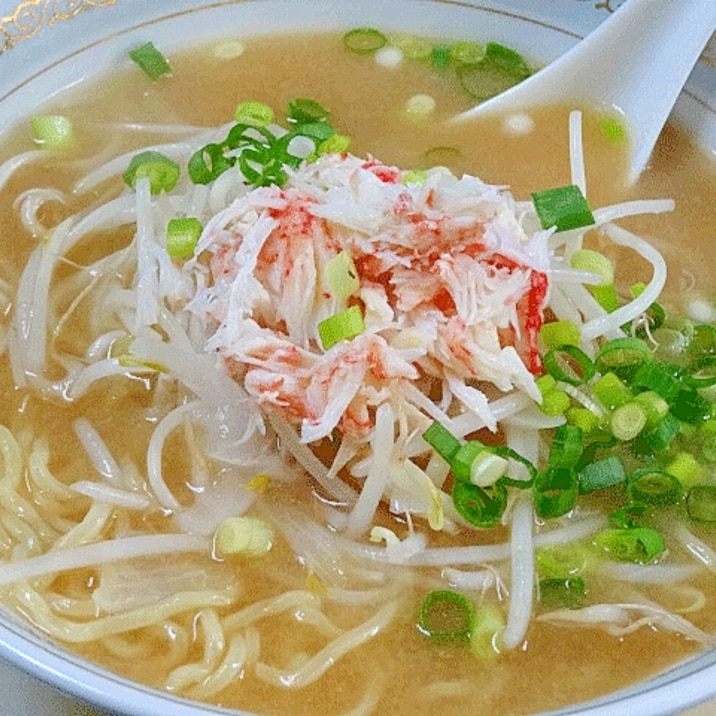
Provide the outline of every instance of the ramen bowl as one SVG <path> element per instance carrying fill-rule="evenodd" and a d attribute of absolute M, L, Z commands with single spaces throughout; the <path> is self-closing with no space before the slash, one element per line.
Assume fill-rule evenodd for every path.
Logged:
<path fill-rule="evenodd" d="M 67 96 L 83 97 L 94 118 L 95 126 L 81 131 L 103 145 L 109 162 L 113 154 L 122 154 L 127 149 L 113 147 L 114 134 L 149 131 L 140 127 L 142 121 L 133 119 L 132 105 L 143 101 L 154 102 L 154 135 L 171 135 L 171 139 L 162 139 L 163 144 L 173 143 L 175 147 L 188 140 L 184 136 L 191 130 L 198 132 L 204 124 L 215 123 L 214 115 L 202 122 L 202 104 L 209 95 L 228 95 L 224 105 L 229 107 L 239 99 L 269 101 L 273 91 L 284 97 L 293 82 L 304 93 L 317 86 L 303 68 L 310 63 L 310 54 L 297 55 L 289 76 L 267 74 L 252 81 L 255 92 L 262 93 L 260 97 L 242 95 L 241 78 L 237 79 L 238 88 L 231 85 L 224 70 L 217 69 L 221 63 L 240 61 L 245 49 L 256 40 L 264 43 L 268 53 L 290 53 L 288 44 L 270 46 L 271 37 L 308 38 L 297 44 L 309 45 L 317 42 L 315 31 L 335 33 L 336 36 L 355 28 L 378 28 L 390 37 L 440 38 L 447 43 L 473 39 L 516 50 L 535 68 L 546 64 L 564 52 L 618 8 L 619 0 L 391 0 L 390 2 L 367 0 L 359 3 L 325 0 L 319 3 L 306 0 L 176 0 L 168 8 L 166 3 L 137 3 L 130 0 L 79 0 L 66 2 L 56 0 L 0 0 L 0 143 L 20 142 L 29 117 L 61 114 L 68 104 Z M 31 678 L 27 690 L 50 688 L 99 711 L 123 716 L 150 716 L 171 713 L 176 715 L 298 712 L 285 698 L 290 684 L 279 682 L 271 688 L 255 691 L 249 700 L 228 705 L 221 689 L 210 692 L 210 704 L 194 700 L 192 697 L 202 694 L 203 679 L 209 679 L 209 672 L 188 682 L 183 675 L 189 667 L 201 668 L 202 658 L 216 666 L 224 664 L 224 672 L 246 660 L 245 670 L 256 665 L 244 655 L 251 645 L 251 636 L 229 644 L 220 639 L 201 657 L 202 639 L 208 643 L 211 631 L 216 625 L 225 605 L 218 597 L 201 616 L 198 609 L 183 637 L 177 636 L 180 630 L 169 615 L 157 621 L 155 636 L 166 638 L 165 652 L 185 638 L 194 640 L 195 647 L 188 650 L 185 664 L 175 664 L 169 689 L 156 688 L 140 682 L 152 683 L 152 678 L 141 673 L 142 666 L 132 679 L 133 654 L 140 654 L 142 646 L 132 642 L 132 635 L 147 627 L 146 617 L 126 630 L 116 629 L 113 636 L 117 638 L 107 643 L 100 659 L 92 658 L 90 651 L 79 638 L 72 649 L 59 645 L 60 637 L 55 642 L 46 636 L 47 624 L 38 611 L 31 588 L 24 595 L 19 587 L 7 586 L 23 582 L 3 577 L 10 570 L 8 556 L 16 546 L 24 529 L 10 527 L 15 522 L 1 521 L 5 541 L 3 562 L 0 564 L 0 582 L 13 609 L 5 609 L 0 620 L 0 657 L 8 663 L 8 669 L 19 668 Z M 625 662 L 615 660 L 611 675 L 608 668 L 600 683 L 588 691 L 579 691 L 582 696 L 572 696 L 576 684 L 585 678 L 584 676 L 593 656 L 590 653 L 594 632 L 585 628 L 581 633 L 584 656 L 569 670 L 570 657 L 553 674 L 544 673 L 544 684 L 540 684 L 547 691 L 569 695 L 542 702 L 523 694 L 517 707 L 514 691 L 521 691 L 521 677 L 509 677 L 499 692 L 484 708 L 493 712 L 497 703 L 505 712 L 533 713 L 553 708 L 543 704 L 560 704 L 555 714 L 667 714 L 698 704 L 716 696 L 716 649 L 683 649 L 677 656 L 658 658 L 647 640 L 641 640 L 641 661 L 645 662 L 633 678 L 622 677 Z M 674 112 L 675 125 L 666 134 L 660 146 L 661 158 L 654 161 L 662 165 L 662 174 L 689 172 L 689 157 L 699 151 L 704 155 L 699 166 L 703 183 L 711 182 L 710 191 L 716 193 L 715 174 L 706 167 L 716 151 L 716 42 L 709 44 Z M 55 482 L 52 472 L 65 469 L 71 471 L 74 450 L 82 443 L 90 454 L 95 445 L 95 461 L 85 459 L 82 469 L 86 472 L 94 468 L 112 484 L 119 471 L 132 471 L 117 456 L 117 465 L 113 464 L 91 424 L 82 422 L 84 415 L 73 414 L 75 432 L 81 441 L 57 458 L 43 460 L 40 453 L 33 453 L 45 468 L 34 468 L 47 477 L 45 485 L 29 502 L 18 508 L 17 519 L 32 512 L 31 507 L 43 504 L 43 495 L 66 501 L 69 482 L 86 481 L 84 473 Z M 150 42 L 172 60 L 193 45 L 206 47 L 216 66 L 204 65 L 194 85 L 188 82 L 180 97 L 152 93 L 154 88 L 127 56 L 130 51 Z M 34 371 L 43 369 L 37 356 L 37 344 L 29 339 L 38 311 L 26 309 L 31 299 L 14 301 L 15 284 L 21 281 L 11 276 L 2 277 L 8 288 L 2 287 L 3 300 L 7 299 L 7 308 L 3 307 L 3 334 L 11 330 L 24 338 L 23 348 L 15 348 L 15 367 L 2 368 L 15 376 L 26 376 L 32 385 Z M 358 676 L 339 689 L 334 682 L 327 690 L 325 713 L 346 713 L 352 707 L 356 713 L 369 713 L 372 700 L 378 703 L 376 713 L 387 707 L 379 699 L 381 672 L 389 673 L 381 664 L 376 665 L 373 675 Z M 292 608 L 296 621 L 305 621 L 321 627 L 323 636 L 336 638 L 335 626 L 312 607 L 326 588 L 326 575 L 317 568 L 314 570 L 304 556 L 300 566 L 308 571 L 303 582 L 286 588 L 288 595 L 303 594 Z M 372 121 L 386 127 L 379 138 L 384 144 L 365 147 L 365 153 L 391 152 L 381 147 L 390 145 L 387 139 L 393 130 L 404 134 L 403 144 L 395 156 L 410 156 L 413 128 L 417 136 L 425 111 L 421 100 L 407 111 L 413 115 L 406 120 L 414 124 L 395 125 L 381 107 L 371 110 L 375 115 Z M 191 496 L 184 495 L 181 504 L 168 487 L 163 491 L 152 482 L 157 494 L 149 497 L 141 489 L 123 506 L 138 511 L 147 499 L 157 513 L 181 512 Z M 136 372 L 135 381 L 149 390 L 156 379 L 146 376 L 165 370 L 162 363 L 128 354 L 120 367 Z M 196 510 L 191 514 L 195 522 L 184 522 L 187 538 L 177 549 L 193 555 L 197 544 L 211 544 L 203 523 L 209 518 Z M 97 425 L 111 425 L 107 416 L 127 397 L 98 391 L 90 406 L 90 418 L 95 419 Z M 61 619 L 91 620 L 89 613 L 72 613 L 72 608 L 79 609 L 68 586 L 63 601 L 59 587 L 52 594 L 51 601 L 55 616 Z M 66 429 L 67 419 L 34 406 L 33 400 L 18 401 L 16 413 L 36 412 L 41 424 L 56 426 L 58 431 Z M 353 86 L 353 74 L 344 75 L 341 84 L 330 89 L 338 106 L 343 100 L 348 113 L 352 104 L 361 104 L 361 99 L 351 101 L 351 92 L 357 91 Z M 385 53 L 381 67 L 383 84 L 377 85 L 377 92 L 399 92 L 402 80 L 392 82 L 384 78 L 392 71 L 391 64 L 400 62 L 400 55 Z M 461 688 L 447 677 L 434 690 L 431 699 L 442 692 L 445 704 L 438 707 L 454 713 L 454 690 Z M 70 526 L 83 522 L 69 507 L 51 524 L 53 533 L 69 532 Z M 58 391 L 74 389 L 51 377 L 42 385 L 42 399 L 52 404 L 61 397 L 52 394 Z M 321 504 L 336 521 L 331 527 L 340 532 L 342 527 L 350 530 L 359 518 L 353 513 L 354 521 L 341 524 L 336 505 L 341 501 L 324 498 Z M 267 485 L 241 473 L 240 466 L 229 477 L 239 480 L 244 495 L 249 484 L 250 492 L 260 493 Z M 28 207 L 29 226 L 42 233 L 43 222 L 50 222 L 50 216 Z M 497 150 L 497 161 L 485 170 L 494 177 L 482 177 L 496 183 L 511 183 L 510 176 L 500 178 L 500 150 Z M 148 405 L 135 396 L 145 423 L 161 424 L 166 415 L 152 415 Z M 713 322 L 709 297 L 714 293 L 706 288 L 695 305 Z M 80 555 L 83 545 L 101 541 L 97 535 L 88 534 L 66 549 Z M 16 713 L 26 713 L 35 703 L 34 697 L 18 694 Z M 127 540 L 141 540 L 138 524 L 128 519 L 123 532 Z M 244 500 L 224 494 L 219 501 L 238 511 L 247 509 Z M 511 125 L 514 136 L 529 132 L 529 118 L 520 117 Z M 111 344 L 118 351 L 124 339 L 116 336 L 106 345 L 107 361 L 117 360 L 116 354 L 111 353 Z M 48 335 L 55 330 L 51 320 L 57 319 L 57 335 L 72 319 L 46 318 Z M 43 551 L 38 546 L 17 549 L 19 557 L 38 557 Z M 550 666 L 550 659 L 558 656 L 561 650 L 559 644 L 546 647 L 553 656 L 543 660 L 540 668 L 546 672 Z M 99 199 L 105 189 L 104 180 L 95 178 L 89 193 Z M 39 175 L 43 180 L 54 171 L 51 156 L 46 163 L 40 162 Z M 196 392 L 209 389 L 191 371 L 188 380 Z M 393 637 L 393 652 L 390 648 L 378 659 L 396 659 L 395 650 L 404 643 Z M 68 254 L 67 267 L 97 260 Z M 30 286 L 28 296 L 44 291 L 40 274 L 35 276 L 33 286 Z M 450 162 L 453 147 L 438 146 L 440 161 Z M 675 274 L 688 274 L 689 260 L 682 256 L 673 260 L 680 262 Z M 27 438 L 18 438 L 18 450 L 44 445 Z M 362 63 L 375 63 L 372 55 L 365 46 L 358 47 Z M 49 568 L 37 567 L 40 570 L 23 578 L 46 580 Z M 483 573 L 481 583 L 485 589 L 495 589 L 495 578 Z M 220 404 L 223 390 L 232 395 L 233 388 L 219 383 L 219 391 L 211 394 Z M 174 76 L 190 71 L 191 60 L 178 63 Z M 415 648 L 410 639 L 420 639 L 414 630 L 404 639 L 407 653 Z M 93 313 L 80 308 L 78 314 L 86 322 L 99 320 Z M 226 429 L 241 429 L 241 421 L 232 423 L 225 415 L 221 424 Z M 700 199 L 694 200 L 695 212 L 710 201 L 706 190 Z M 694 264 L 700 262 L 707 249 L 692 247 Z M 84 501 L 97 494 L 85 486 L 77 493 Z M 664 631 L 664 621 L 643 627 L 643 631 Z M 121 607 L 106 607 L 111 618 L 121 619 Z M 11 184 L 10 173 L 5 177 L 0 167 L 0 189 Z M 366 634 L 381 631 L 371 622 L 362 622 Z M 475 677 L 490 682 L 493 673 L 481 669 Z M 86 587 L 93 590 L 95 577 L 89 571 L 85 575 Z M 407 692 L 422 685 L 401 682 L 399 690 Z M 355 122 L 345 130 L 361 137 L 361 127 Z M 4 448 L 5 470 L 13 454 L 12 446 Z M 436 646 L 450 663 L 452 647 Z M 3 383 L 12 395 L 24 394 L 10 382 Z M 62 543 L 48 555 L 49 564 L 62 551 Z M 415 42 L 407 49 L 404 47 L 402 57 L 419 51 Z M 151 569 L 163 576 L 161 560 L 152 562 Z M 318 713 L 315 703 L 302 702 L 302 709 Z M 58 241 L 59 228 L 49 234 L 42 241 Z M 686 619 L 690 604 L 673 609 Z M 323 657 L 325 662 L 339 661 L 343 652 Z M 214 417 L 205 411 L 198 416 L 208 425 Z M 424 702 L 426 711 L 437 709 L 439 701 Z M 259 589 L 255 587 L 256 572 L 243 590 Z M 435 574 L 430 582 L 437 592 L 442 585 Z M 58 713 L 65 703 L 58 697 L 52 708 Z M 364 577 L 369 584 L 378 572 L 366 571 Z M 147 589 L 137 573 L 137 592 Z M 662 185 L 646 184 L 647 191 L 659 191 Z M 94 564 L 78 563 L 73 568 L 87 570 Z M 280 663 L 277 671 L 291 672 L 290 665 Z M 441 64 L 441 52 L 433 53 L 433 63 Z M 172 103 L 184 103 L 184 113 L 176 111 Z M 284 444 L 289 437 L 273 425 Z M 271 578 L 281 582 L 278 568 L 274 568 Z M 691 139 L 679 140 L 682 126 Z M 165 593 L 156 600 L 171 601 L 172 594 Z M 13 318 L 15 311 L 26 311 L 23 319 Z M 284 518 L 298 520 L 287 507 Z M 136 607 L 150 609 L 151 598 Z M 471 171 L 469 162 L 455 171 Z M 311 545 L 321 551 L 320 536 Z M 113 564 L 118 559 L 111 554 L 104 559 Z M 540 683 L 534 676 L 524 678 L 532 684 Z M 133 435 L 131 425 L 126 426 L 129 442 Z M 612 637 L 618 650 L 622 637 Z M 93 350 L 102 352 L 102 345 L 93 343 Z M 70 434 L 59 442 L 77 440 Z M 197 496 L 208 490 L 195 486 Z M 122 275 L 122 265 L 116 264 L 116 274 Z M 123 662 L 124 666 L 113 670 L 109 666 Z M 296 656 L 305 666 L 306 654 Z M 361 38 L 361 42 L 371 41 L 370 33 Z M 91 361 L 90 348 L 82 360 Z M 118 501 L 117 492 L 104 491 Z M 49 537 L 37 536 L 40 542 L 49 542 Z M 243 669 L 237 669 L 236 679 L 242 678 Z M 506 586 L 496 577 L 498 590 Z M 84 299 L 78 295 L 75 305 L 80 306 Z M 430 170 L 428 165 L 418 168 L 421 173 Z M 7 352 L 7 339 L 3 338 L 3 352 Z M 558 683 L 547 686 L 548 676 Z M 186 467 L 178 461 L 176 469 L 180 471 Z M 162 650 L 156 658 L 169 658 Z M 87 510 L 87 501 L 76 509 Z M 159 79 L 157 82 L 171 82 L 173 78 Z M 678 253 L 666 247 L 664 254 Z M 96 231 L 106 230 L 101 221 Z M 537 170 L 528 166 L 527 175 Z M 156 464 L 146 469 L 157 472 Z M 144 466 L 139 467 L 139 484 Z M 404 566 L 398 559 L 396 570 Z M 402 620 L 410 624 L 410 614 Z M 211 657 L 208 653 L 212 648 L 217 652 Z M 12 421 L 9 412 L 3 420 Z M 372 587 L 377 595 L 380 585 Z M 173 426 L 182 427 L 182 419 Z M 181 687 L 194 682 L 195 687 Z M 274 460 L 269 466 L 278 469 Z M 622 635 L 628 641 L 628 630 Z M 524 187 L 530 182 L 522 178 Z M 125 426 L 113 430 L 123 432 Z M 110 520 L 108 511 L 103 520 Z M 172 356 L 166 355 L 168 365 Z M 337 694 L 334 707 L 333 692 Z M 152 145 L 148 138 L 144 145 Z M 236 400 L 243 400 L 242 392 Z"/>

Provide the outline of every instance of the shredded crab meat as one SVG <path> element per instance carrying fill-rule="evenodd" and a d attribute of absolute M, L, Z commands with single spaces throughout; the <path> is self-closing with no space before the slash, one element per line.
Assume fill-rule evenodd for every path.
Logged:
<path fill-rule="evenodd" d="M 403 184 L 405 173 L 375 161 L 334 153 L 296 170 L 284 188 L 259 188 L 241 197 L 207 224 L 197 251 L 208 251 L 214 283 L 194 297 L 192 309 L 215 322 L 216 329 L 207 346 L 221 355 L 229 370 L 264 409 L 276 411 L 299 428 L 303 442 L 316 442 L 338 429 L 343 435 L 364 437 L 373 425 L 375 407 L 406 392 L 400 387 L 424 377 L 449 384 L 455 396 L 495 428 L 485 397 L 467 382 L 489 382 L 505 393 L 518 386 L 534 394 L 533 372 L 538 370 L 537 338 L 548 288 L 547 231 L 528 236 L 516 218 L 513 199 L 506 191 L 469 176 L 459 179 L 443 170 L 432 170 L 422 185 Z M 318 323 L 353 304 L 361 306 L 365 317 L 365 333 L 323 351 L 318 332 Z M 336 296 L 326 277 L 325 264 L 344 250 L 352 257 L 361 286 L 347 302 Z"/>

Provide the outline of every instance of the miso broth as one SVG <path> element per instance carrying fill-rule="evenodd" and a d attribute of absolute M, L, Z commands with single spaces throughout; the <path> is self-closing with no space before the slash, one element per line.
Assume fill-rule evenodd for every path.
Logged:
<path fill-rule="evenodd" d="M 397 565 L 381 577 L 356 561 L 334 565 L 336 584 L 327 586 L 294 551 L 278 529 L 273 549 L 257 559 L 212 561 L 206 588 L 215 595 L 185 597 L 185 609 L 171 610 L 171 594 L 161 594 L 158 615 L 145 603 L 146 615 L 122 629 L 122 608 L 100 617 L 109 634 L 88 639 L 94 622 L 92 594 L 103 582 L 95 568 L 84 568 L 30 580 L 35 596 L 21 582 L 1 588 L 4 605 L 71 650 L 129 679 L 225 707 L 265 714 L 470 713 L 527 714 L 593 698 L 650 677 L 698 651 L 699 644 L 676 633 L 648 625 L 618 638 L 598 629 L 556 626 L 532 618 L 523 646 L 482 660 L 460 645 L 435 645 L 416 629 L 416 616 L 426 591 L 447 587 L 438 570 Z M 37 242 L 21 225 L 12 203 L 29 188 L 51 186 L 65 192 L 66 202 L 44 202 L 37 219 L 48 228 L 88 205 L 115 197 L 125 189 L 114 178 L 83 196 L 72 196 L 71 187 L 100 153 L 109 158 L 150 145 L 182 140 L 159 126 L 218 126 L 231 121 L 237 102 L 253 100 L 269 104 L 278 115 L 293 97 L 313 97 L 330 109 L 333 126 L 352 138 L 351 153 L 408 169 L 424 169 L 436 155 L 458 176 L 467 172 L 490 184 L 508 185 L 518 200 L 528 200 L 532 192 L 569 183 L 568 107 L 541 108 L 529 114 L 535 126 L 525 134 L 507 131 L 501 117 L 457 126 L 442 121 L 471 104 L 456 82 L 428 64 L 405 61 L 396 68 L 379 67 L 372 58 L 346 52 L 339 35 L 250 39 L 239 57 L 222 60 L 208 45 L 171 57 L 173 76 L 152 84 L 130 65 L 95 86 L 72 90 L 51 109 L 73 119 L 77 138 L 73 156 L 48 157 L 18 170 L 0 195 L 0 225 L 4 226 L 1 272 L 5 334 L 14 310 L 13 299 L 22 270 Z M 81 417 L 97 430 L 122 469 L 141 485 L 150 438 L 159 421 L 186 398 L 186 391 L 149 372 L 107 377 L 77 399 L 28 386 L 17 388 L 5 349 L 0 369 L 5 398 L 0 420 L 15 436 L 26 460 L 17 494 L 33 509 L 21 511 L 9 496 L 0 516 L 2 560 L 13 561 L 44 552 L 84 518 L 93 503 L 96 515 L 78 530 L 77 545 L 103 537 L 174 532 L 173 516 L 150 501 L 148 509 L 106 507 L 68 488 L 79 480 L 96 480 L 96 470 L 80 444 L 72 424 Z M 602 130 L 603 115 L 584 110 L 584 142 L 589 202 L 595 207 L 635 198 L 675 198 L 675 212 L 624 220 L 623 225 L 652 240 L 669 262 L 668 308 L 683 316 L 692 297 L 711 301 L 716 256 L 708 248 L 716 222 L 716 169 L 692 144 L 681 127 L 669 126 L 652 164 L 636 187 L 624 189 L 625 145 L 613 142 Z M 129 223 L 117 231 L 96 231 L 58 266 L 53 284 L 65 290 L 52 298 L 55 321 L 76 299 L 78 306 L 49 339 L 56 356 L 47 377 L 59 380 L 66 368 L 62 355 L 83 363 L 103 309 L 71 294 L 71 276 L 81 267 L 130 244 L 135 230 Z M 683 616 L 705 632 L 716 632 L 715 578 L 701 575 L 676 586 L 648 586 L 595 579 L 588 584 L 588 603 L 631 602 L 635 592 Z M 310 660 L 346 629 L 368 630 L 382 604 L 394 604 L 394 618 L 374 637 L 344 654 L 311 684 L 277 686 L 255 675 L 257 661 L 287 673 Z M 186 506 L 204 489 L 194 484 L 200 431 L 180 423 L 167 439 L 162 462 L 168 484 Z M 258 497 L 254 511 L 262 515 L 261 503 L 285 505 L 313 518 L 324 505 L 311 478 L 297 481 L 275 480 Z M 507 527 L 491 531 L 462 529 L 430 536 L 436 546 L 495 544 L 508 538 Z M 138 566 L 159 573 L 169 565 L 203 574 L 211 555 L 190 554 L 143 558 Z M 625 251 L 609 252 L 617 259 L 620 288 L 650 279 L 643 263 Z M 503 559 L 494 584 L 470 593 L 478 604 L 509 593 L 509 569 Z M 208 693 L 222 663 L 240 660 L 249 653 L 243 668 L 215 693 Z M 406 112 L 404 103 L 415 94 L 432 95 L 437 111 L 425 117 Z M 3 160 L 32 146 L 27 128 L 21 126 L 2 147 Z M 407 532 L 408 517 L 390 514 L 384 503 L 379 522 Z M 251 604 L 283 596 L 285 607 L 267 607 L 262 618 L 251 617 Z M 222 465 L 207 459 L 203 467 L 206 486 L 222 475 Z M 129 281 L 131 270 L 119 260 L 114 269 L 120 283 Z M 713 532 L 697 525 L 693 530 L 713 547 Z M 609 510 L 608 500 L 589 498 L 592 509 Z M 329 587 L 349 596 L 343 602 L 327 597 Z M 11 454 L 3 446 L 6 473 L 10 473 Z"/>

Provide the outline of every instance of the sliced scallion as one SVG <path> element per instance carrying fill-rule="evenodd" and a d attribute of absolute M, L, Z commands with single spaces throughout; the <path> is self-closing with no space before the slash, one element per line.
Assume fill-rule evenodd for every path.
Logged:
<path fill-rule="evenodd" d="M 705 398 L 697 391 L 693 389 L 687 388 L 681 390 L 671 404 L 671 412 L 677 419 L 690 424 L 699 423 L 709 419 L 713 416 L 713 406 L 711 402 Z"/>
<path fill-rule="evenodd" d="M 327 261 L 325 265 L 325 269 L 326 283 L 334 298 L 339 301 L 343 302 L 356 293 L 360 287 L 360 282 L 355 264 L 351 255 L 348 251 L 343 250 Z"/>
<path fill-rule="evenodd" d="M 655 392 L 670 403 L 675 400 L 682 388 L 682 383 L 680 371 L 678 367 L 668 364 L 655 361 L 651 361 L 642 364 L 635 373 L 632 382 L 635 387 L 644 390 L 650 390 Z"/>
<path fill-rule="evenodd" d="M 581 333 L 579 328 L 573 321 L 567 320 L 558 320 L 544 323 L 539 330 L 539 337 L 541 341 L 547 349 L 554 349 L 566 345 L 578 346 L 580 340 Z"/>
<path fill-rule="evenodd" d="M 157 81 L 163 77 L 172 75 L 171 67 L 165 56 L 156 48 L 152 42 L 148 42 L 128 52 L 129 56 L 144 72 L 152 81 Z"/>
<path fill-rule="evenodd" d="M 448 52 L 450 60 L 458 64 L 467 65 L 474 65 L 479 63 L 485 58 L 486 52 L 485 47 L 476 42 L 470 41 L 460 41 L 452 44 L 448 47 Z"/>
<path fill-rule="evenodd" d="M 589 493 L 626 482 L 626 472 L 620 458 L 614 454 L 608 457 L 588 464 L 578 471 L 577 476 L 580 494 Z"/>
<path fill-rule="evenodd" d="M 445 69 L 449 63 L 449 48 L 444 45 L 437 45 L 433 47 L 431 54 L 431 62 L 433 67 L 437 69 Z"/>
<path fill-rule="evenodd" d="M 637 403 L 632 401 L 615 409 L 611 415 L 610 420 L 610 427 L 613 435 L 620 441 L 630 441 L 637 437 L 645 427 L 647 423 L 647 415 L 645 410 Z"/>
<path fill-rule="evenodd" d="M 500 654 L 501 635 L 505 627 L 505 620 L 498 608 L 485 603 L 476 609 L 473 630 L 470 640 L 470 651 L 472 655 L 484 661 L 493 659 Z"/>
<path fill-rule="evenodd" d="M 597 535 L 594 543 L 615 559 L 626 562 L 639 563 L 646 563 L 651 562 L 662 554 L 665 550 L 665 544 L 663 538 L 656 530 L 646 527 L 634 527 L 623 529 L 614 528 L 605 530 Z"/>
<path fill-rule="evenodd" d="M 657 454 L 666 449 L 681 430 L 681 422 L 670 413 L 651 430 L 643 432 L 634 444 L 634 451 L 638 454 Z"/>
<path fill-rule="evenodd" d="M 245 101 L 236 106 L 234 117 L 235 121 L 244 124 L 250 125 L 265 126 L 269 124 L 273 121 L 274 113 L 270 106 L 260 102 L 254 101 Z"/>
<path fill-rule="evenodd" d="M 573 385 L 580 385 L 592 379 L 596 372 L 595 366 L 591 359 L 578 346 L 566 344 L 550 350 L 543 356 L 543 364 L 548 373 L 557 380 Z"/>
<path fill-rule="evenodd" d="M 683 495 L 683 487 L 677 478 L 664 470 L 649 468 L 642 468 L 634 472 L 628 479 L 627 490 L 632 501 L 643 504 L 658 507 L 663 507 L 674 504 L 680 501 Z"/>
<path fill-rule="evenodd" d="M 688 514 L 691 519 L 700 522 L 705 522 L 712 523 L 716 522 L 716 485 L 698 485 L 691 488 L 686 497 L 686 505 Z"/>
<path fill-rule="evenodd" d="M 482 488 L 467 481 L 455 480 L 452 491 L 453 504 L 462 517 L 471 524 L 481 528 L 488 529 L 494 528 L 499 524 L 507 504 L 507 493 L 505 487 L 499 482 L 488 488 Z"/>
<path fill-rule="evenodd" d="M 563 608 L 572 609 L 578 609 L 583 606 L 586 594 L 585 585 L 584 580 L 580 577 L 570 577 L 565 579 L 555 578 L 548 578 L 539 581 L 539 600 L 541 605 L 547 609 L 559 609 Z"/>
<path fill-rule="evenodd" d="M 555 431 L 548 457 L 548 463 L 550 467 L 557 468 L 565 468 L 569 469 L 574 468 L 582 455 L 583 447 L 583 435 L 581 429 L 571 425 L 566 424 L 558 427 Z"/>
<path fill-rule="evenodd" d="M 460 441 L 448 430 L 438 422 L 436 420 L 422 435 L 423 439 L 440 455 L 450 464 L 454 456 L 461 447 Z"/>
<path fill-rule="evenodd" d="M 645 341 L 632 337 L 612 339 L 602 346 L 595 357 L 595 363 L 598 371 L 602 373 L 613 370 L 633 369 L 650 358 L 650 350 Z"/>
<path fill-rule="evenodd" d="M 551 519 L 564 515 L 574 507 L 577 496 L 577 479 L 573 470 L 562 468 L 549 468 L 539 473 L 534 485 L 534 500 L 535 510 L 538 516 L 545 519 Z"/>
<path fill-rule="evenodd" d="M 330 118 L 330 111 L 318 101 L 308 98 L 297 98 L 289 101 L 287 112 L 287 118 L 289 122 L 300 124 L 307 124 L 311 123 L 328 122 Z"/>
<path fill-rule="evenodd" d="M 341 341 L 350 339 L 362 334 L 365 328 L 362 312 L 359 306 L 354 305 L 318 323 L 318 332 L 321 343 L 324 350 L 328 350 Z"/>
<path fill-rule="evenodd" d="M 134 188 L 138 180 L 145 177 L 149 179 L 151 194 L 156 195 L 163 191 L 170 192 L 176 185 L 180 176 L 180 168 L 174 161 L 156 151 L 148 150 L 135 155 L 131 160 L 128 168 L 123 175 L 123 179 L 129 187 Z"/>
<path fill-rule="evenodd" d="M 357 54 L 371 54 L 375 52 L 386 44 L 387 40 L 386 36 L 381 32 L 373 28 L 367 28 L 363 27 L 353 29 L 345 33 L 343 37 L 343 42 L 346 49 Z"/>
<path fill-rule="evenodd" d="M 543 228 L 547 229 L 555 227 L 557 232 L 565 231 L 590 225 L 595 223 L 593 215 L 586 199 L 577 185 L 569 185 L 532 193 L 532 198 L 536 213 Z"/>
<path fill-rule="evenodd" d="M 192 257 L 203 228 L 201 223 L 196 217 L 187 217 L 183 218 L 173 218 L 168 222 L 166 236 L 166 245 L 167 253 L 173 258 L 184 259 Z"/>
<path fill-rule="evenodd" d="M 462 594 L 449 590 L 436 590 L 429 593 L 424 599 L 420 609 L 417 626 L 420 632 L 428 637 L 433 641 L 441 644 L 457 642 L 469 642 L 474 628 L 475 616 L 474 604 Z"/>
<path fill-rule="evenodd" d="M 592 388 L 597 399 L 607 408 L 613 408 L 630 403 L 634 396 L 632 392 L 620 378 L 614 372 L 608 372 L 603 375 L 592 384 Z"/>
<path fill-rule="evenodd" d="M 646 512 L 646 506 L 639 503 L 632 503 L 628 505 L 617 509 L 610 513 L 609 518 L 609 522 L 610 526 L 619 529 L 624 529 L 639 526 L 639 522 Z"/>
<path fill-rule="evenodd" d="M 53 115 L 36 115 L 31 118 L 30 123 L 34 141 L 45 148 L 57 150 L 67 148 L 73 144 L 74 138 L 73 122 L 67 117 L 63 115 L 51 114 Z"/>

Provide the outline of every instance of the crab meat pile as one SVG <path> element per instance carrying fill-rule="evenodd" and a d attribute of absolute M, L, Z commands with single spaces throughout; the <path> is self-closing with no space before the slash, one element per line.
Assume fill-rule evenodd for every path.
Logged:
<path fill-rule="evenodd" d="M 277 411 L 300 429 L 301 439 L 308 443 L 330 435 L 336 429 L 344 435 L 364 435 L 372 426 L 376 405 L 401 399 L 406 382 L 440 382 L 442 398 L 471 393 L 470 409 L 485 412 L 486 424 L 491 424 L 488 401 L 474 400 L 486 383 L 504 392 L 520 387 L 536 397 L 533 376 L 540 368 L 536 342 L 548 289 L 547 232 L 526 233 L 513 200 L 506 188 L 489 185 L 472 176 L 457 177 L 441 167 L 423 173 L 409 172 L 346 154 L 330 154 L 295 170 L 284 187 L 264 187 L 247 192 L 206 224 L 197 252 L 209 251 L 213 284 L 195 297 L 191 309 L 209 318 L 216 328 L 207 343 L 264 410 Z M 366 330 L 325 350 L 318 334 L 318 323 L 352 305 L 360 305 Z M 347 298 L 336 296 L 327 277 L 326 263 L 343 251 L 351 257 L 360 286 Z"/>

